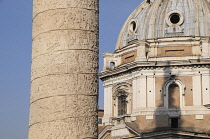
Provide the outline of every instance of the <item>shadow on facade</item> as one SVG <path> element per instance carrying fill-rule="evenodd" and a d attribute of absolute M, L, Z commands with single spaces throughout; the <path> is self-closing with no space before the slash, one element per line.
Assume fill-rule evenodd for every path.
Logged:
<path fill-rule="evenodd" d="M 174 138 L 179 138 L 177 134 L 180 131 L 188 130 L 193 131 L 193 128 L 191 127 L 187 129 L 183 129 L 183 122 L 184 122 L 181 115 L 181 108 L 184 104 L 184 99 L 185 99 L 184 95 L 185 87 L 182 83 L 182 82 L 179 78 L 178 74 L 174 74 L 171 69 L 172 69 L 172 67 L 170 61 L 168 61 L 166 67 L 164 67 L 164 76 L 161 83 L 162 83 L 162 88 L 159 93 L 161 100 L 159 103 L 156 103 L 156 110 L 154 116 L 155 127 L 154 131 L 159 131 L 157 132 L 163 131 L 167 132 L 170 131 L 174 131 L 169 133 L 171 134 L 166 134 L 166 137 L 162 136 L 160 137 L 162 138 L 166 138 L 170 137 Z"/>

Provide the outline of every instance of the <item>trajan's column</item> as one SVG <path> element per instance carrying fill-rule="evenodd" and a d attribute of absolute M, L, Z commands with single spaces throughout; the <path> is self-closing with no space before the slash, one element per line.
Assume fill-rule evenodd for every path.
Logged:
<path fill-rule="evenodd" d="M 29 131 L 29 139 L 76 139 L 97 138 L 97 112 L 98 90 L 98 80 L 97 76 L 98 68 L 98 0 L 34 0 L 33 11 L 33 38 L 32 61 L 31 89 Z"/>

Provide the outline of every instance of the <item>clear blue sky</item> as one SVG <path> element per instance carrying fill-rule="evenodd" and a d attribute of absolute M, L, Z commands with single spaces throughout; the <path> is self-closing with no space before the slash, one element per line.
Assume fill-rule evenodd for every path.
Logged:
<path fill-rule="evenodd" d="M 0 71 L 0 95 L 1 93 L 0 102 L 0 139 L 27 139 L 28 129 L 29 106 L 30 86 L 30 76 L 31 54 L 31 50 L 32 44 L 31 40 L 32 16 L 32 0 L 0 0 L 0 64 L 1 62 Z M 103 65 L 102 52 L 113 52 L 115 48 L 116 40 L 117 42 L 118 35 L 123 24 L 129 15 L 143 0 L 100 0 L 100 72 Z M 103 107 L 103 89 L 101 81 L 100 83 L 100 90 L 99 107 Z"/>

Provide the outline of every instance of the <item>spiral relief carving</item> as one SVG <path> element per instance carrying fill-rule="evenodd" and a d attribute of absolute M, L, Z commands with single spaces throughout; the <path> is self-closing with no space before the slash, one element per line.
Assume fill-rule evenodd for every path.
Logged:
<path fill-rule="evenodd" d="M 34 0 L 33 11 L 33 40 L 32 57 L 31 80 L 31 92 L 29 130 L 29 139 L 80 139 L 87 138 L 96 139 L 98 127 L 97 120 L 98 92 L 98 9 L 98 0 L 44 0 Z"/>

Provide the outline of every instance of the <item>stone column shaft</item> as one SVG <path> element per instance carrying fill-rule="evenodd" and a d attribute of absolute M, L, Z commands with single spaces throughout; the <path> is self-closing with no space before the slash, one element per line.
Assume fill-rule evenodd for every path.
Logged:
<path fill-rule="evenodd" d="M 97 131 L 98 127 L 97 120 L 98 92 L 98 9 L 98 0 L 34 0 L 33 11 L 33 37 L 31 77 L 30 119 L 29 122 L 29 139 L 70 139 L 97 138 Z"/>

